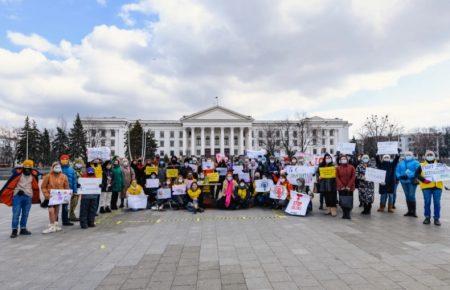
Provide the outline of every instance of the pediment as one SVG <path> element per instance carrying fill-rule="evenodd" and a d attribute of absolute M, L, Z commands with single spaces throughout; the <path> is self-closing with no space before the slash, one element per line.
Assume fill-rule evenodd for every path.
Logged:
<path fill-rule="evenodd" d="M 224 108 L 220 106 L 215 106 L 199 112 L 181 118 L 181 121 L 194 120 L 224 120 L 245 121 L 249 121 L 254 120 L 250 116 L 246 116 L 228 109 Z"/>

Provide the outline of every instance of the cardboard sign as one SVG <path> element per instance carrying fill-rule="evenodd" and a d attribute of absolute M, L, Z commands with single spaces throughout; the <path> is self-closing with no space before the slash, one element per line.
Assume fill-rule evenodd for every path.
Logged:
<path fill-rule="evenodd" d="M 320 177 L 323 179 L 328 179 L 335 178 L 336 176 L 336 167 L 332 166 L 330 167 L 320 167 L 319 169 Z"/>
<path fill-rule="evenodd" d="M 308 206 L 311 199 L 309 195 L 300 193 L 293 191 L 291 191 L 291 197 L 287 207 L 285 211 L 287 214 L 301 216 L 305 216 L 307 211 Z"/>
<path fill-rule="evenodd" d="M 239 180 L 243 179 L 244 181 L 248 183 L 249 181 L 250 183 L 250 173 L 246 172 L 243 172 L 239 174 Z"/>
<path fill-rule="evenodd" d="M 280 185 L 276 185 L 270 188 L 270 197 L 271 199 L 284 200 L 287 198 L 287 190 L 285 186 Z"/>
<path fill-rule="evenodd" d="M 252 159 L 256 159 L 261 158 L 266 154 L 266 152 L 262 150 L 258 151 L 254 150 L 246 150 L 245 153 L 246 151 L 246 156 Z"/>
<path fill-rule="evenodd" d="M 285 169 L 286 171 L 288 182 L 294 185 L 298 185 L 297 179 L 302 177 L 305 181 L 305 185 L 312 186 L 314 185 L 314 181 L 313 176 L 315 173 L 315 168 L 311 166 L 287 166 Z"/>
<path fill-rule="evenodd" d="M 338 151 L 343 154 L 347 154 L 352 155 L 355 150 L 356 143 L 339 143 L 337 146 L 336 151 Z"/>
<path fill-rule="evenodd" d="M 213 170 L 214 168 L 214 162 L 210 161 L 205 161 L 203 162 L 202 163 L 202 170 Z"/>
<path fill-rule="evenodd" d="M 224 167 L 217 167 L 216 170 L 219 174 L 219 176 L 225 176 L 228 171 L 228 168 Z"/>
<path fill-rule="evenodd" d="M 160 183 L 159 179 L 155 178 L 156 179 L 148 178 L 150 179 L 146 179 L 146 188 L 158 188 L 160 184 Z"/>
<path fill-rule="evenodd" d="M 70 201 L 72 194 L 72 190 L 58 189 L 53 189 L 51 190 L 50 191 L 50 195 L 49 204 L 47 204 L 51 206 L 54 205 L 68 204 Z"/>
<path fill-rule="evenodd" d="M 159 200 L 166 199 L 170 199 L 171 197 L 171 189 L 169 188 L 160 188 L 157 192 L 157 199 Z"/>
<path fill-rule="evenodd" d="M 78 194 L 87 195 L 99 195 L 101 194 L 101 190 L 100 185 L 103 179 L 99 178 L 78 178 L 78 182 L 80 185 L 80 189 L 78 190 Z"/>
<path fill-rule="evenodd" d="M 157 176 L 158 172 L 158 167 L 154 166 L 146 166 L 145 169 L 145 175 L 149 176 L 150 175 L 153 173 L 155 173 Z"/>
<path fill-rule="evenodd" d="M 396 141 L 394 142 L 377 142 L 377 146 L 378 150 L 377 153 L 378 155 L 382 155 L 389 154 L 387 155 L 394 154 L 398 154 L 398 142 Z"/>
<path fill-rule="evenodd" d="M 238 175 L 242 173 L 243 171 L 243 165 L 233 165 L 233 174 L 237 174 Z"/>
<path fill-rule="evenodd" d="M 179 173 L 178 169 L 166 169 L 166 177 L 169 178 L 177 178 L 179 174 Z"/>
<path fill-rule="evenodd" d="M 381 170 L 374 168 L 367 167 L 365 173 L 365 180 L 368 181 L 378 183 L 384 183 L 386 178 L 386 172 L 385 170 Z"/>
<path fill-rule="evenodd" d="M 131 209 L 146 209 L 147 207 L 147 202 L 148 200 L 146 195 L 144 194 L 140 194 L 138 195 L 129 195 L 127 198 L 128 207 Z"/>
<path fill-rule="evenodd" d="M 450 180 L 450 168 L 444 164 L 440 163 L 432 163 L 434 164 L 430 164 L 422 166 L 422 171 L 424 176 L 427 180 L 435 182 L 440 181 L 445 181 Z"/>
<path fill-rule="evenodd" d="M 219 173 L 215 172 L 213 173 L 211 173 L 207 174 L 208 181 L 211 182 L 219 182 Z"/>
<path fill-rule="evenodd" d="M 111 156 L 111 151 L 109 147 L 97 147 L 93 148 L 87 148 L 87 156 L 88 162 L 92 161 L 96 159 L 100 159 L 103 161 L 110 160 Z"/>
<path fill-rule="evenodd" d="M 274 185 L 273 181 L 270 179 L 261 179 L 259 180 L 255 180 L 255 191 L 258 192 L 269 192 L 270 190 Z"/>
<path fill-rule="evenodd" d="M 194 173 L 198 171 L 198 165 L 194 164 L 189 164 L 189 166 L 192 170 Z"/>
<path fill-rule="evenodd" d="M 181 184 L 177 185 L 173 185 L 172 188 L 172 194 L 175 195 L 182 195 L 186 194 L 186 184 Z"/>

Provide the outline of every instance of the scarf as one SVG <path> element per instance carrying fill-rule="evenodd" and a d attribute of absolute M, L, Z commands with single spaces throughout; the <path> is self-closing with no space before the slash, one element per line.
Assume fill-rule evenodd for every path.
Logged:
<path fill-rule="evenodd" d="M 230 205 L 232 196 L 233 196 L 233 188 L 234 186 L 233 181 L 228 181 L 227 186 L 225 193 L 226 197 L 225 202 L 225 206 L 227 209 Z"/>
<path fill-rule="evenodd" d="M 127 192 L 128 194 L 133 195 L 137 195 L 141 194 L 141 193 L 143 189 L 138 183 L 136 186 L 131 185 L 128 189 Z"/>

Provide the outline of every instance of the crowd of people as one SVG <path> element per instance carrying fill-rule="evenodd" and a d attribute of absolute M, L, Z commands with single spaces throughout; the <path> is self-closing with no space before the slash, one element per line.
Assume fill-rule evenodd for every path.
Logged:
<path fill-rule="evenodd" d="M 290 158 L 276 158 L 272 156 L 260 156 L 252 158 L 246 156 L 213 158 L 201 157 L 170 158 L 167 162 L 158 156 L 149 160 L 137 159 L 130 162 L 125 158 L 114 157 L 106 161 L 96 159 L 85 163 L 83 159 L 62 155 L 58 161 L 52 164 L 50 172 L 44 175 L 40 187 L 39 180 L 41 175 L 35 168 L 32 160 L 26 160 L 17 168 L 13 169 L 12 175 L 0 192 L 0 202 L 12 207 L 12 229 L 11 238 L 31 234 L 27 227 L 27 220 L 32 204 L 40 203 L 42 207 L 48 208 L 49 224 L 42 232 L 46 234 L 61 231 L 62 227 L 59 223 L 60 209 L 62 226 L 72 226 L 78 221 L 81 228 L 95 227 L 95 216 L 107 214 L 120 208 L 132 210 L 188 210 L 194 214 L 201 213 L 207 208 L 217 208 L 225 210 L 246 209 L 250 207 L 259 207 L 284 210 L 286 208 L 293 192 L 309 195 L 312 201 L 315 194 L 319 196 L 319 210 L 324 210 L 326 215 L 337 217 L 338 205 L 342 208 L 342 219 L 351 219 L 354 191 L 358 189 L 359 207 L 363 208 L 361 214 L 370 216 L 375 197 L 375 183 L 366 179 L 366 168 L 376 168 L 386 171 L 385 181 L 379 184 L 380 203 L 377 211 L 391 213 L 395 211 L 397 186 L 401 185 L 405 194 L 408 209 L 404 216 L 417 217 L 416 204 L 416 189 L 418 184 L 422 190 L 424 201 L 424 224 L 431 224 L 431 201 L 434 206 L 434 225 L 440 226 L 440 206 L 441 194 L 444 187 L 442 181 L 434 182 L 423 177 L 422 166 L 437 162 L 434 152 L 427 151 L 421 164 L 410 151 L 400 155 L 400 149 L 398 154 L 371 157 L 365 154 L 325 154 L 316 162 L 301 155 Z M 304 177 L 293 180 L 288 175 L 286 169 L 290 166 L 305 166 L 313 169 L 313 183 L 307 183 Z M 268 187 L 266 191 L 256 190 L 257 180 L 269 180 L 273 186 L 282 186 L 287 193 L 284 199 L 273 198 Z M 50 196 L 53 189 L 69 189 L 73 192 L 69 202 L 59 205 L 49 205 Z M 84 194 L 80 189 L 79 178 L 98 178 L 100 191 L 98 195 Z M 138 207 L 130 202 L 132 197 L 145 197 L 146 203 L 145 207 Z M 307 214 L 313 210 L 312 202 L 307 205 Z M 79 204 L 79 213 L 77 218 L 76 211 Z M 331 174 L 325 175 L 327 168 Z M 44 198 L 41 202 L 41 191 Z"/>

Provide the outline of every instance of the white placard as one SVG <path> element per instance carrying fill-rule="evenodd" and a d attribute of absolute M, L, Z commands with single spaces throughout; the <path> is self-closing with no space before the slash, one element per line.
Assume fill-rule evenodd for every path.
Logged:
<path fill-rule="evenodd" d="M 258 179 L 260 180 L 255 180 L 255 191 L 258 192 L 269 192 L 270 190 L 274 185 L 273 181 L 270 179 Z"/>
<path fill-rule="evenodd" d="M 243 171 L 243 165 L 233 165 L 233 174 L 237 174 L 238 175 L 242 173 Z"/>
<path fill-rule="evenodd" d="M 308 206 L 310 201 L 311 200 L 309 195 L 295 192 L 296 191 L 291 191 L 290 200 L 286 209 L 285 212 L 292 215 L 303 216 L 305 216 L 307 211 Z"/>
<path fill-rule="evenodd" d="M 384 183 L 385 181 L 386 175 L 386 171 L 384 170 L 377 169 L 375 168 L 367 167 L 365 173 L 365 180 L 368 181 L 378 183 Z"/>
<path fill-rule="evenodd" d="M 80 178 L 79 177 L 78 182 L 80 185 L 80 189 L 78 190 L 78 194 L 87 195 L 99 195 L 101 194 L 101 190 L 100 185 L 103 179 L 99 178 Z"/>
<path fill-rule="evenodd" d="M 194 164 L 189 164 L 189 166 L 192 170 L 195 174 L 198 170 L 198 165 Z"/>
<path fill-rule="evenodd" d="M 111 151 L 109 147 L 97 147 L 93 148 L 87 148 L 87 154 L 88 162 L 89 162 L 96 159 L 100 159 L 103 161 L 110 160 L 111 156 Z"/>
<path fill-rule="evenodd" d="M 313 176 L 315 173 L 315 168 L 311 166 L 286 166 L 285 170 L 287 175 L 288 182 L 294 185 L 298 185 L 297 180 L 299 178 L 303 178 L 305 181 L 305 185 L 309 186 L 313 186 L 314 185 L 314 181 Z"/>
<path fill-rule="evenodd" d="M 450 168 L 444 164 L 440 163 L 432 163 L 434 164 L 430 164 L 422 166 L 422 171 L 424 176 L 427 180 L 435 182 L 440 181 L 445 181 L 450 180 Z"/>
<path fill-rule="evenodd" d="M 144 194 L 140 194 L 138 195 L 128 195 L 127 200 L 128 207 L 131 209 L 146 209 L 147 207 L 147 202 L 148 200 L 146 195 Z"/>
<path fill-rule="evenodd" d="M 177 185 L 173 185 L 172 188 L 172 194 L 175 195 L 182 195 L 186 194 L 186 184 L 181 184 Z"/>
<path fill-rule="evenodd" d="M 246 151 L 246 155 L 248 158 L 255 159 L 262 158 L 266 153 L 266 151 L 260 150 L 261 151 L 253 150 L 246 150 L 245 153 Z"/>
<path fill-rule="evenodd" d="M 396 141 L 392 142 L 377 142 L 377 147 L 378 149 L 377 154 L 380 155 L 389 154 L 387 155 L 394 154 L 398 154 L 398 142 Z"/>
<path fill-rule="evenodd" d="M 285 186 L 280 185 L 276 185 L 270 188 L 270 198 L 280 200 L 285 200 L 287 197 L 287 190 Z"/>
<path fill-rule="evenodd" d="M 250 182 L 250 173 L 246 172 L 243 172 L 239 174 L 239 180 L 243 179 L 246 182 Z"/>
<path fill-rule="evenodd" d="M 53 189 L 51 190 L 50 191 L 50 195 L 49 204 L 47 204 L 51 206 L 54 205 L 68 204 L 70 201 L 72 194 L 72 190 L 61 189 Z"/>
<path fill-rule="evenodd" d="M 205 161 L 203 162 L 202 163 L 202 170 L 213 170 L 214 168 L 214 162 L 210 161 Z"/>
<path fill-rule="evenodd" d="M 170 199 L 171 197 L 171 189 L 169 188 L 160 188 L 157 192 L 157 199 L 159 200 L 166 199 Z"/>
<path fill-rule="evenodd" d="M 160 184 L 160 183 L 159 179 L 155 178 L 154 179 L 150 178 L 148 179 L 146 179 L 146 188 L 158 188 Z"/>
<path fill-rule="evenodd" d="M 336 151 L 340 151 L 339 152 L 344 154 L 348 154 L 352 155 L 355 150 L 356 143 L 339 143 L 337 146 Z"/>
<path fill-rule="evenodd" d="M 228 170 L 228 168 L 226 167 L 217 167 L 216 170 L 219 174 L 219 176 L 225 176 Z"/>

